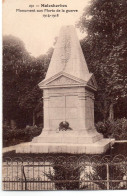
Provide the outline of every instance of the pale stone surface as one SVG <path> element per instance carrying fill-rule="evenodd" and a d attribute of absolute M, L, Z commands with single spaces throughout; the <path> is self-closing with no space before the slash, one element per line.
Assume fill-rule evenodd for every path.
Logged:
<path fill-rule="evenodd" d="M 82 87 L 74 87 L 70 88 L 70 84 L 69 86 L 69 90 L 68 88 L 57 88 L 58 92 L 56 92 L 56 89 L 46 89 L 46 95 L 44 96 L 48 96 L 44 101 L 44 129 L 56 130 L 59 126 L 60 121 L 68 121 L 70 125 L 70 126 L 73 130 L 82 129 L 89 129 L 94 128 L 94 96 L 92 93 L 88 93 L 88 91 L 84 88 L 82 93 Z"/>
<path fill-rule="evenodd" d="M 41 135 L 33 139 L 31 143 L 27 148 L 23 147 L 24 152 L 52 152 L 85 153 L 103 153 L 110 145 L 110 140 L 103 139 L 103 136 L 96 131 L 94 125 L 94 93 L 97 89 L 96 81 L 93 75 L 89 72 L 79 41 L 77 37 L 76 32 L 73 26 L 66 26 L 61 29 L 59 38 L 58 39 L 54 51 L 47 73 L 46 77 L 39 85 L 42 90 L 43 88 L 44 114 L 44 127 Z M 63 131 L 59 132 L 59 124 L 63 121 L 68 121 L 72 130 Z M 16 152 L 20 152 L 23 150 L 18 148 Z"/>
<path fill-rule="evenodd" d="M 73 26 L 63 26 L 60 31 L 60 34 L 57 42 L 55 48 L 52 58 L 46 77 L 46 79 L 50 78 L 60 72 L 63 71 L 70 74 L 71 75 L 81 79 L 86 80 L 87 74 L 89 78 L 89 73 L 84 56 L 78 39 L 76 34 L 75 29 Z"/>
<path fill-rule="evenodd" d="M 89 154 L 100 154 L 105 153 L 110 146 L 114 144 L 114 139 L 102 139 L 95 143 L 89 144 L 78 144 L 60 143 L 35 143 L 34 145 L 30 143 L 23 144 L 17 147 L 16 150 L 17 153 L 67 153 L 80 154 L 84 153 Z"/>

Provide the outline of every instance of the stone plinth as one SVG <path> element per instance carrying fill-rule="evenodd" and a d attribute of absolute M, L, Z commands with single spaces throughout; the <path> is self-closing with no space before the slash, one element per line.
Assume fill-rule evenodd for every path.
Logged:
<path fill-rule="evenodd" d="M 16 150 L 18 152 L 45 153 L 49 152 L 54 153 L 79 153 L 96 154 L 103 153 L 109 148 L 112 143 L 111 139 L 103 139 L 103 136 L 97 132 L 94 126 L 94 93 L 97 89 L 96 81 L 93 74 L 89 72 L 83 53 L 74 28 L 73 26 L 66 26 L 61 29 L 59 37 L 57 41 L 51 61 L 47 72 L 46 77 L 39 85 L 40 88 L 43 89 L 43 93 L 44 127 L 41 135 L 33 139 L 31 143 L 27 145 L 24 145 Z M 71 130 L 63 131 L 59 131 L 59 124 L 64 121 L 66 121 L 69 123 Z"/>
<path fill-rule="evenodd" d="M 84 131 L 79 132 L 77 131 L 65 131 L 53 132 L 55 131 L 49 132 L 47 134 L 47 131 L 44 133 L 39 137 L 34 138 L 33 141 L 35 143 L 59 143 L 63 144 L 61 143 L 76 144 L 90 144 L 94 143 L 103 138 L 104 137 L 100 134 L 96 132 L 97 133 L 90 132 L 92 133 L 88 133 L 90 134 L 84 132 Z"/>
<path fill-rule="evenodd" d="M 86 144 L 82 144 L 64 143 L 34 143 L 34 144 L 30 142 L 31 143 L 22 144 L 18 147 L 16 148 L 16 152 L 19 153 L 54 153 L 63 153 L 80 154 L 84 154 L 82 153 L 89 154 L 101 154 L 106 152 L 114 143 L 114 139 L 101 139 L 94 143 Z"/>
<path fill-rule="evenodd" d="M 57 130 L 59 126 L 60 122 L 65 121 L 69 122 L 70 126 L 71 127 L 73 131 L 83 132 L 84 133 L 89 132 L 89 130 L 94 130 L 94 93 L 90 92 L 83 87 L 82 86 L 80 87 L 80 83 L 78 84 L 79 83 L 75 84 L 79 86 L 71 86 L 71 84 L 68 84 L 68 78 L 64 76 L 61 77 L 65 78 L 63 77 L 67 78 L 62 87 L 63 88 L 52 88 L 44 89 L 44 98 L 43 96 L 44 102 L 44 128 L 42 134 L 46 131 L 52 132 Z M 65 84 L 70 86 L 66 87 Z M 73 81 L 72 82 L 75 80 L 69 79 Z"/>

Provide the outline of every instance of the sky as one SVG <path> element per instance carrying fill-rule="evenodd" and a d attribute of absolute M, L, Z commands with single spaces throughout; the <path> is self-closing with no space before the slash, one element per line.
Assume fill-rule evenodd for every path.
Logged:
<path fill-rule="evenodd" d="M 4 0 L 3 3 L 3 35 L 10 35 L 10 34 L 19 38 L 25 43 L 25 46 L 28 51 L 31 55 L 36 57 L 40 55 L 45 54 L 48 50 L 48 49 L 52 47 L 55 39 L 59 34 L 59 33 L 61 26 L 66 25 L 75 25 L 75 24 L 79 19 L 83 12 L 83 9 L 87 7 L 88 5 L 90 0 Z M 78 10 L 78 12 L 64 13 L 59 13 L 59 17 L 52 18 L 52 17 L 48 18 L 44 18 L 43 15 L 44 13 L 32 12 L 34 13 L 26 12 L 16 12 L 16 9 L 22 9 L 20 10 L 27 9 L 43 9 L 40 4 L 60 4 L 67 5 L 67 10 Z M 77 32 L 79 39 L 85 37 L 85 32 L 83 35 L 77 28 Z M 31 5 L 35 5 L 32 8 L 28 6 Z M 39 5 L 39 7 L 34 7 L 37 5 Z M 51 8 L 44 8 L 47 9 L 53 9 Z M 62 9 L 64 8 L 59 8 Z"/>

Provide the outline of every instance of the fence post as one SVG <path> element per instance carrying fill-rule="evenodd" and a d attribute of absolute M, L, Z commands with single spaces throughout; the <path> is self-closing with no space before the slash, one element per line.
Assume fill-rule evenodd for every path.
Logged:
<path fill-rule="evenodd" d="M 107 162 L 106 166 L 107 176 L 107 190 L 109 190 L 109 164 Z"/>
<path fill-rule="evenodd" d="M 21 179 L 21 190 L 23 190 L 23 166 L 22 164 L 21 169 L 22 174 Z"/>
<path fill-rule="evenodd" d="M 27 190 L 27 182 L 24 170 L 24 166 L 22 166 L 22 191 L 23 189 L 23 181 L 24 183 L 23 179 L 24 177 L 25 183 L 25 190 Z"/>

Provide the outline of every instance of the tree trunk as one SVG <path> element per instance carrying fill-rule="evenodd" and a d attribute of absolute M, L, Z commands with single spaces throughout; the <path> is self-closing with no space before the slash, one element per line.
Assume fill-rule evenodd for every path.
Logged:
<path fill-rule="evenodd" d="M 35 124 L 35 112 L 33 110 L 33 127 Z"/>
<path fill-rule="evenodd" d="M 108 116 L 108 112 L 109 112 L 108 108 L 108 104 L 106 100 L 104 100 L 103 104 L 101 106 L 102 110 L 101 108 L 101 112 L 103 116 L 103 121 L 105 122 L 107 120 Z"/>
<path fill-rule="evenodd" d="M 109 118 L 110 122 L 112 120 L 114 120 L 114 112 L 113 103 L 110 104 L 109 113 Z"/>
<path fill-rule="evenodd" d="M 104 100 L 104 111 L 103 111 L 104 123 L 107 119 L 107 102 L 108 101 Z"/>
<path fill-rule="evenodd" d="M 10 121 L 10 125 L 12 130 L 16 128 L 16 124 L 15 120 L 11 119 Z"/>

